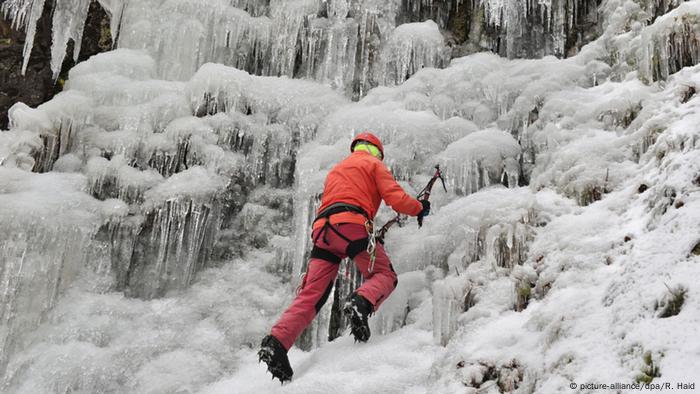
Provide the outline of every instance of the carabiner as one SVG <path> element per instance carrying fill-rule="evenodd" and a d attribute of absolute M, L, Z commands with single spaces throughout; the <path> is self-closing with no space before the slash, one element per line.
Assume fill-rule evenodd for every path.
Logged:
<path fill-rule="evenodd" d="M 367 252 L 370 257 L 370 263 L 368 271 L 370 273 L 372 273 L 374 269 L 374 265 L 376 260 L 376 250 L 377 234 L 374 227 L 372 222 L 368 220 L 365 224 L 365 227 L 368 232 L 368 241 Z"/>

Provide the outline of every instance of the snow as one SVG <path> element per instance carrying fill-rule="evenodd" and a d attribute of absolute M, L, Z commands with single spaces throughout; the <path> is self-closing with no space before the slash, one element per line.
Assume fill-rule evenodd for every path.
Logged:
<path fill-rule="evenodd" d="M 220 344 L 225 343 L 257 343 L 258 332 L 265 329 L 290 290 L 273 275 L 265 271 L 265 267 L 274 262 L 274 254 L 257 254 L 258 265 L 248 265 L 241 261 L 224 267 L 203 272 L 198 283 L 184 293 L 148 302 L 111 292 L 97 296 L 84 286 L 77 286 L 65 295 L 66 301 L 53 310 L 49 319 L 51 323 L 32 333 L 30 342 L 43 342 L 26 350 L 20 358 L 10 365 L 3 381 L 3 389 L 19 393 L 64 391 L 70 388 L 85 391 L 101 391 L 110 388 L 141 392 L 152 390 L 166 392 L 180 389 L 187 386 L 194 388 L 213 379 L 225 370 L 237 370 L 241 351 Z M 241 319 L 236 313 L 243 313 L 247 319 Z"/>
<path fill-rule="evenodd" d="M 439 162 L 444 163 L 445 174 L 447 181 L 456 193 L 466 195 L 492 184 L 503 182 L 513 187 L 517 185 L 518 173 L 517 163 L 520 155 L 520 148 L 516 140 L 509 134 L 499 130 L 482 130 L 471 134 L 450 144 L 438 158 Z"/>
<path fill-rule="evenodd" d="M 697 381 L 698 333 L 698 224 L 700 220 L 700 76 L 692 40 L 697 34 L 698 1 L 676 3 L 609 0 L 600 4 L 601 36 L 570 58 L 511 59 L 483 52 L 447 61 L 441 20 L 397 25 L 396 2 L 212 1 L 206 7 L 188 0 L 148 1 L 127 3 L 120 24 L 119 49 L 98 55 L 71 69 L 65 91 L 35 109 L 18 102 L 10 111 L 10 130 L 0 132 L 0 380 L 0 392 L 54 392 L 385 392 L 389 393 L 516 392 L 566 392 L 571 382 L 635 382 L 649 353 L 660 374 L 653 382 Z M 310 248 L 309 229 L 327 171 L 347 154 L 352 136 L 369 129 L 385 143 L 386 165 L 411 195 L 423 187 L 439 163 L 449 190 L 436 185 L 431 198 L 433 209 L 420 230 L 412 220 L 388 233 L 385 245 L 400 279 L 396 290 L 370 320 L 373 335 L 368 344 L 354 344 L 347 333 L 329 342 L 330 303 L 289 353 L 295 378 L 285 386 L 271 381 L 255 355 L 258 344 L 293 295 Z M 67 2 L 54 14 L 56 50 L 79 31 L 83 1 Z M 573 26 L 561 16 L 583 2 L 529 2 L 524 16 L 539 11 L 553 33 Z M 519 40 L 520 18 L 507 1 L 484 1 L 490 22 L 507 28 L 506 40 Z M 29 49 L 38 1 L 4 2 L 2 10 L 27 31 Z M 359 281 L 357 274 L 343 263 L 336 293 L 342 299 Z M 677 316 L 662 317 L 662 305 L 684 288 L 686 300 Z M 103 2 L 112 15 L 122 15 L 122 1 Z M 384 206 L 375 221 L 383 223 L 394 214 Z"/>
<path fill-rule="evenodd" d="M 34 133 L 29 131 L 17 130 L 3 132 L 0 136 L 0 165 L 7 167 L 15 167 L 27 170 L 31 170 L 35 164 L 35 160 L 30 153 L 41 148 L 41 139 Z"/>
<path fill-rule="evenodd" d="M 228 393 L 232 388 L 241 393 L 326 393 L 330 391 L 341 393 L 353 393 L 365 391 L 388 393 L 423 393 L 428 392 L 423 383 L 429 377 L 432 360 L 443 351 L 433 344 L 429 332 L 406 328 L 389 337 L 382 337 L 370 340 L 366 345 L 355 345 L 349 336 L 329 343 L 312 353 L 307 353 L 295 349 L 290 352 L 290 362 L 297 367 L 294 380 L 289 384 L 283 386 L 269 380 L 264 369 L 257 364 L 255 352 L 248 350 L 240 350 L 239 355 L 240 362 L 237 375 L 230 379 L 224 380 L 202 390 L 203 393 Z M 339 354 L 353 353 L 353 357 L 338 357 Z"/>
<path fill-rule="evenodd" d="M 184 198 L 196 201 L 209 199 L 214 194 L 225 186 L 225 179 L 214 174 L 210 174 L 202 167 L 197 166 L 176 174 L 170 177 L 165 181 L 149 190 L 145 196 L 146 201 L 144 205 L 148 207 L 158 206 L 164 201 L 171 199 L 179 199 Z"/>
<path fill-rule="evenodd" d="M 113 185 L 119 191 L 117 197 L 122 200 L 130 202 L 137 201 L 143 201 L 143 195 L 144 191 L 162 182 L 162 177 L 155 170 L 145 171 L 142 172 L 126 164 L 124 155 L 117 155 L 110 160 L 100 157 L 94 157 L 88 160 L 85 171 L 88 175 L 90 181 L 92 193 L 98 195 L 104 195 L 111 192 L 103 188 Z M 78 157 L 66 155 L 61 158 L 71 157 L 71 160 L 80 160 Z M 57 171 L 65 161 L 57 162 Z M 109 182 L 105 181 L 107 177 L 115 178 Z M 177 190 L 178 193 L 186 193 L 183 191 Z"/>

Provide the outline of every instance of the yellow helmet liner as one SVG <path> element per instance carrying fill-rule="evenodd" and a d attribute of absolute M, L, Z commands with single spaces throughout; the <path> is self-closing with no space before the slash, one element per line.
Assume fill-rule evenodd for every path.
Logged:
<path fill-rule="evenodd" d="M 354 147 L 353 152 L 362 151 L 368 152 L 369 153 L 373 156 L 381 160 L 383 159 L 383 157 L 379 148 L 372 144 L 365 141 L 359 141 Z"/>

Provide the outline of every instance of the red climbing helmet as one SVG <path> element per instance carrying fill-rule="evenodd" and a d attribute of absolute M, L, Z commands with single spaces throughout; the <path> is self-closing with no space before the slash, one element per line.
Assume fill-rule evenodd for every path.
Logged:
<path fill-rule="evenodd" d="M 361 141 L 365 141 L 370 143 L 376 146 L 379 150 L 383 158 L 384 154 L 383 146 L 378 137 L 373 134 L 369 132 L 365 131 L 357 135 L 353 140 L 350 147 L 351 152 L 353 151 L 354 147 L 357 143 Z"/>

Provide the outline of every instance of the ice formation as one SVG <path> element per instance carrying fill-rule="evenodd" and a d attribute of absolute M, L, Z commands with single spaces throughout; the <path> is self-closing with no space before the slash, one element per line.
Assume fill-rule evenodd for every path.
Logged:
<path fill-rule="evenodd" d="M 561 56 L 566 54 L 570 40 L 583 40 L 583 35 L 591 32 L 578 31 L 579 25 L 584 23 L 586 18 L 594 14 L 593 23 L 597 18 L 596 8 L 601 1 L 555 0 L 549 0 L 532 2 L 526 1 L 482 0 L 484 12 L 484 17 L 490 25 L 503 30 L 502 36 L 504 41 L 505 55 L 511 58 L 527 56 L 528 52 L 537 51 L 541 54 L 553 54 Z"/>
<path fill-rule="evenodd" d="M 186 80 L 204 64 L 210 62 L 223 64 L 258 75 L 283 76 L 306 78 L 329 84 L 337 89 L 361 96 L 372 87 L 384 83 L 399 83 L 423 67 L 442 66 L 446 64 L 448 51 L 434 22 L 430 21 L 411 27 L 401 25 L 394 34 L 395 23 L 391 18 L 397 11 L 397 4 L 389 2 L 335 0 L 329 1 L 306 0 L 284 1 L 211 1 L 204 7 L 192 0 L 127 2 L 120 0 L 100 0 L 100 4 L 111 18 L 111 34 L 118 47 L 146 50 L 156 61 L 159 75 L 166 79 Z M 79 53 L 83 27 L 91 0 L 63 0 L 57 2 L 53 15 L 52 59 L 51 67 L 57 77 L 64 59 L 67 45 L 70 40 L 75 42 L 72 55 L 76 60 Z M 26 69 L 32 48 L 36 24 L 45 6 L 44 0 L 14 0 L 2 4 L 2 13 L 13 21 L 13 26 L 26 28 L 27 38 L 24 54 Z M 394 70 L 391 78 L 385 76 L 388 67 Z M 408 41 L 407 34 L 414 38 Z"/>
<path fill-rule="evenodd" d="M 195 273 L 205 267 L 214 252 L 214 245 L 220 230 L 232 226 L 233 218 L 241 209 L 237 202 L 257 186 L 288 187 L 292 184 L 296 146 L 313 137 L 314 125 L 326 113 L 347 100 L 326 87 L 298 80 L 254 77 L 234 69 L 206 65 L 187 83 L 152 80 L 157 67 L 149 57 L 139 52 L 122 49 L 98 56 L 71 70 L 68 90 L 36 110 L 19 104 L 11 110 L 12 132 L 4 133 L 3 168 L 14 167 L 60 175 L 51 169 L 62 170 L 84 197 L 92 196 L 118 208 L 102 220 L 94 219 L 89 230 L 56 242 L 77 253 L 95 249 L 91 264 L 99 265 L 105 284 L 131 295 L 148 299 L 161 296 L 170 291 L 189 287 Z M 76 268 L 84 265 L 86 257 L 72 258 L 71 265 L 59 263 L 63 257 L 51 257 L 63 247 L 46 249 L 47 287 L 56 287 L 44 305 L 50 309 L 59 290 L 71 283 Z M 26 297 L 14 276 L 15 270 L 7 268 L 3 291 L 10 306 Z M 3 247 L 4 252 L 19 256 L 33 253 L 25 241 Z M 2 341 L 13 339 L 16 332 L 29 323 L 8 318 L 8 329 Z M 309 97 L 325 100 L 325 109 L 319 107 Z M 37 244 L 49 244 L 37 232 Z M 59 234 L 63 225 L 60 220 L 55 223 Z M 41 320 L 32 317 L 34 327 Z M 80 178 L 73 173 L 86 174 Z"/>
<path fill-rule="evenodd" d="M 380 66 L 378 70 L 378 79 L 382 85 L 399 85 L 419 70 L 426 67 L 431 68 L 444 66 L 448 58 L 448 50 L 445 46 L 443 37 L 434 21 L 427 21 L 420 23 L 409 23 L 398 26 L 390 35 L 380 55 Z"/>
<path fill-rule="evenodd" d="M 698 36 L 698 30 L 700 26 L 700 20 L 698 16 L 698 6 L 693 2 L 689 2 L 680 5 L 673 10 L 657 18 L 652 25 L 644 29 L 641 39 L 640 62 L 640 71 L 643 77 L 653 80 L 666 79 L 669 75 L 678 71 L 683 67 L 695 65 L 700 61 L 700 46 Z"/>
<path fill-rule="evenodd" d="M 0 365 L 6 365 L 10 357 L 21 343 L 22 334 L 35 328 L 44 320 L 45 316 L 56 304 L 60 296 L 85 266 L 92 266 L 90 242 L 97 230 L 102 216 L 108 212 L 115 202 L 107 201 L 101 204 L 83 192 L 85 177 L 79 174 L 32 174 L 20 169 L 1 166 L 3 183 L 1 190 L 2 230 L 3 237 L 0 255 L 3 264 L 0 268 L 0 349 Z M 106 267 L 93 266 L 98 270 Z"/>
<path fill-rule="evenodd" d="M 647 353 L 661 370 L 661 381 L 683 381 L 692 375 L 697 345 L 692 330 L 700 317 L 696 302 L 687 301 L 676 315 L 660 311 L 680 288 L 688 301 L 699 297 L 691 279 L 697 276 L 700 172 L 698 30 L 699 1 L 554 1 L 517 3 L 500 1 L 210 1 L 125 2 L 99 1 L 109 13 L 119 48 L 74 66 L 62 94 L 34 109 L 18 102 L 10 111 L 10 129 L 0 134 L 0 392 L 310 392 L 449 392 L 468 391 L 567 392 L 571 381 L 633 381 Z M 367 346 L 352 345 L 338 307 L 362 278 L 344 261 L 330 301 L 290 353 L 296 373 L 292 384 L 272 387 L 253 359 L 256 345 L 299 285 L 310 249 L 309 232 L 327 171 L 347 154 L 352 135 L 370 129 L 385 142 L 386 164 L 409 193 L 414 194 L 425 185 L 437 163 L 443 168 L 449 190 L 432 193 L 433 212 L 420 230 L 412 220 L 388 233 L 385 245 L 399 275 L 399 287 L 370 321 L 374 335 Z M 570 58 L 510 59 L 483 52 L 448 60 L 453 13 L 481 8 L 469 18 L 483 18 L 505 38 L 500 55 L 558 54 Z M 82 16 L 89 1 L 59 1 L 54 16 L 54 67 L 60 64 L 67 41 L 80 39 Z M 2 13 L 27 30 L 27 55 L 44 1 L 9 0 L 2 5 Z M 599 21 L 593 38 L 576 29 L 592 12 Z M 573 39 L 590 42 L 577 53 L 566 53 Z M 376 218 L 379 225 L 393 215 L 385 206 Z"/>

